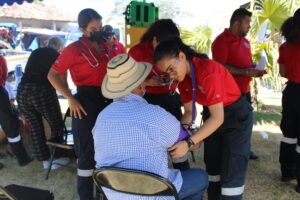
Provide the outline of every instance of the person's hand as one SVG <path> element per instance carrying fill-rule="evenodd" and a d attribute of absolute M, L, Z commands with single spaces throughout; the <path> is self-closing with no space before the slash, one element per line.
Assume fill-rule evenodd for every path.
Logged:
<path fill-rule="evenodd" d="M 198 142 L 200 143 L 195 144 L 192 150 L 193 151 L 199 150 L 201 146 L 202 142 Z"/>
<path fill-rule="evenodd" d="M 161 79 L 157 76 L 152 76 L 152 77 L 148 79 L 147 78 L 145 82 L 146 88 L 148 86 L 153 87 L 162 85 L 161 84 Z"/>
<path fill-rule="evenodd" d="M 177 143 L 176 144 L 169 148 L 168 147 L 168 151 L 170 152 L 170 154 L 173 158 L 177 158 L 182 157 L 189 151 L 188 145 L 186 141 L 181 141 Z"/>
<path fill-rule="evenodd" d="M 82 119 L 82 114 L 87 115 L 86 111 L 84 109 L 77 99 L 73 97 L 69 98 L 68 97 L 68 102 L 70 110 L 70 116 L 76 118 Z"/>

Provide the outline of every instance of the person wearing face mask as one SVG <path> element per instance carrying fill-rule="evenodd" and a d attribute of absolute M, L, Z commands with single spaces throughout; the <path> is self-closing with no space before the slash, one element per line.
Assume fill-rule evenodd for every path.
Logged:
<path fill-rule="evenodd" d="M 201 200 L 208 184 L 207 175 L 205 171 L 201 169 L 189 169 L 182 171 L 168 168 L 168 153 L 167 148 L 171 146 L 178 141 L 186 139 L 189 135 L 187 131 L 174 116 L 159 106 L 150 104 L 143 98 L 147 84 L 145 81 L 153 66 L 149 63 L 143 62 L 137 62 L 127 54 L 120 54 L 110 60 L 107 66 L 107 73 L 102 84 L 102 92 L 105 97 L 115 100 L 100 113 L 93 129 L 93 134 L 95 145 L 95 152 L 96 168 L 109 166 L 147 171 L 164 177 L 172 182 L 179 194 L 180 199 Z M 107 198 L 113 200 L 143 200 L 154 199 L 150 197 L 123 194 L 104 188 L 104 191 Z M 175 199 L 171 197 L 156 198 L 157 199 Z"/>
<path fill-rule="evenodd" d="M 50 140 L 58 143 L 62 143 L 63 137 L 63 128 L 64 126 L 62 118 L 61 111 L 56 92 L 48 80 L 47 75 L 52 65 L 55 61 L 64 47 L 62 40 L 58 37 L 54 37 L 49 39 L 47 47 L 37 49 L 32 52 L 25 67 L 25 72 L 18 87 L 17 94 L 17 100 L 19 109 L 21 113 L 28 121 L 32 137 L 34 154 L 38 161 L 43 161 L 43 168 L 49 168 L 49 161 L 50 156 L 49 147 L 47 146 L 42 117 L 48 122 L 51 128 L 51 136 Z M 58 153 L 51 169 L 55 169 L 69 162 L 69 158 L 61 157 Z"/>
<path fill-rule="evenodd" d="M 51 83 L 68 101 L 71 117 L 72 115 L 72 132 L 74 137 L 75 151 L 77 158 L 77 191 L 81 200 L 88 200 L 93 199 L 93 183 L 92 176 L 95 165 L 94 156 L 94 145 L 91 131 L 95 123 L 97 116 L 101 110 L 107 106 L 111 101 L 103 96 L 101 90 L 101 85 L 106 71 L 106 67 L 108 60 L 108 53 L 103 46 L 101 29 L 102 27 L 102 17 L 94 9 L 88 8 L 79 12 L 78 19 L 80 30 L 83 34 L 81 38 L 65 48 L 53 65 L 48 74 L 48 78 Z M 69 70 L 72 79 L 77 88 L 77 93 L 73 96 L 67 84 L 67 71 Z"/>
<path fill-rule="evenodd" d="M 103 34 L 102 38 L 104 42 L 105 46 L 107 49 L 109 53 L 109 58 L 113 58 L 115 56 L 119 54 L 125 53 L 125 49 L 124 45 L 120 42 L 118 40 L 115 35 L 113 28 L 111 25 L 104 25 L 102 29 L 102 34 Z"/>

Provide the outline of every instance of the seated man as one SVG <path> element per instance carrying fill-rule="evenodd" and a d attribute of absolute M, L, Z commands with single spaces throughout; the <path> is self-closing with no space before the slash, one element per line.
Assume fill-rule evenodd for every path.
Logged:
<path fill-rule="evenodd" d="M 142 170 L 154 173 L 166 178 L 175 186 L 179 194 L 180 199 L 202 199 L 203 194 L 208 184 L 208 178 L 206 172 L 200 169 L 190 169 L 182 172 L 174 169 L 168 169 L 168 148 L 178 141 L 183 139 L 188 135 L 186 131 L 175 117 L 161 107 L 150 104 L 142 97 L 145 93 L 146 84 L 144 82 L 152 67 L 149 63 L 137 62 L 132 58 L 126 54 L 120 54 L 109 61 L 107 72 L 102 84 L 102 93 L 106 97 L 115 101 L 105 108 L 98 116 L 93 132 L 95 151 L 96 168 L 109 166 L 132 169 Z M 122 194 L 106 189 L 104 191 L 108 199 L 113 200 L 140 199 L 149 199 L 149 197 L 134 196 L 127 194 Z"/>

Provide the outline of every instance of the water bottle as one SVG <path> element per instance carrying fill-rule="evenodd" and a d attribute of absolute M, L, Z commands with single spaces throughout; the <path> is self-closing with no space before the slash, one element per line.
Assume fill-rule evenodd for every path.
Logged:
<path fill-rule="evenodd" d="M 22 66 L 23 65 L 19 64 L 17 66 L 16 64 L 15 71 L 15 85 L 14 90 L 17 91 L 18 86 L 21 81 L 22 75 Z"/>

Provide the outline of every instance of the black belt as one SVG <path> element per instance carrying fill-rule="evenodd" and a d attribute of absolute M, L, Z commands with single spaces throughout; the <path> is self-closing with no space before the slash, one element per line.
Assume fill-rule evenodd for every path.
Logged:
<path fill-rule="evenodd" d="M 87 94 L 96 92 L 96 93 L 100 92 L 102 95 L 101 88 L 102 87 L 94 86 L 78 86 L 77 89 L 77 93 L 80 94 Z"/>

